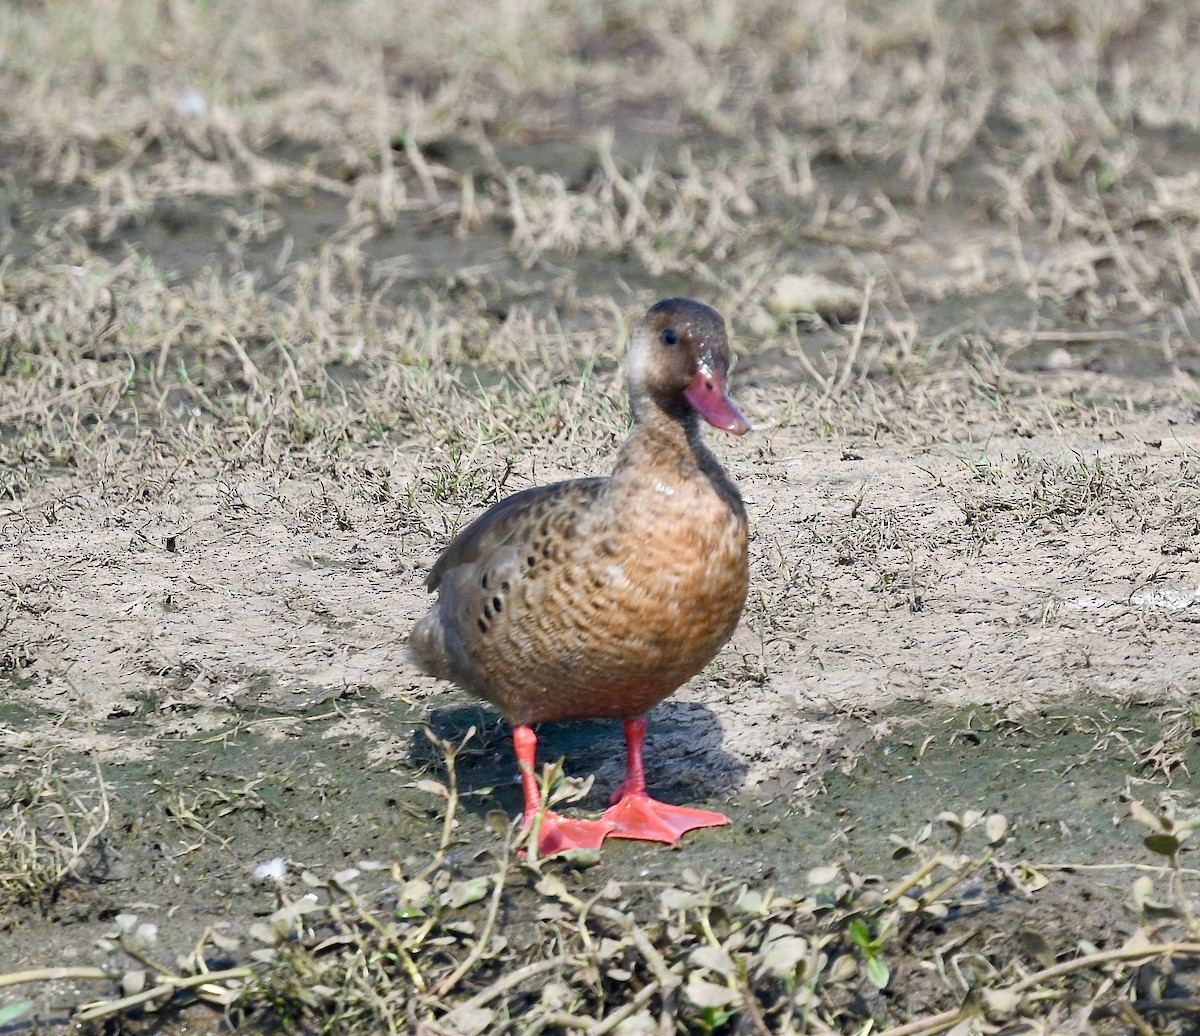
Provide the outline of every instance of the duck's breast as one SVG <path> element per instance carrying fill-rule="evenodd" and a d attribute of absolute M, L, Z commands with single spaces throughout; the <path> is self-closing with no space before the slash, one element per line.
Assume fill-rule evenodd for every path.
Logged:
<path fill-rule="evenodd" d="M 745 600 L 748 582 L 745 515 L 705 482 L 668 483 L 651 481 L 644 490 L 615 502 L 601 497 L 589 510 L 546 514 L 527 535 L 509 542 L 488 579 L 509 585 L 502 612 L 483 619 L 489 629 L 477 636 L 469 630 L 473 671 L 481 675 L 476 691 L 494 702 L 514 723 L 638 715 L 674 691 L 708 663 L 735 628 Z"/>
<path fill-rule="evenodd" d="M 654 479 L 634 502 L 623 541 L 626 583 L 621 602 L 622 626 L 628 642 L 637 645 L 635 656 L 644 670 L 688 679 L 708 663 L 734 630 L 744 605 L 748 586 L 747 525 L 741 506 L 731 507 L 724 493 L 703 479 L 677 480 Z"/>

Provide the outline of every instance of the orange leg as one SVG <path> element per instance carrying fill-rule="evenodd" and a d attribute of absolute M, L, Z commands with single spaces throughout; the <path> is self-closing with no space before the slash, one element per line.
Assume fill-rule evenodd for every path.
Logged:
<path fill-rule="evenodd" d="M 569 819 L 547 810 L 542 818 L 538 836 L 538 850 L 540 855 L 547 856 L 575 848 L 598 849 L 606 836 L 613 831 L 614 824 L 604 819 L 594 821 Z M 535 763 L 537 740 L 534 732 L 530 726 L 523 724 L 513 728 L 513 742 L 521 773 L 524 799 L 524 817 L 526 828 L 534 823 L 541 809 L 541 798 L 536 775 Z"/>
<path fill-rule="evenodd" d="M 644 771 L 643 749 L 646 727 L 645 718 L 626 719 L 624 726 L 627 744 L 627 772 L 624 780 L 613 796 L 613 804 L 602 817 L 615 825 L 611 833 L 613 837 L 646 840 L 677 844 L 683 834 L 694 829 L 729 824 L 728 818 L 716 812 L 669 805 L 650 798 L 647 793 Z"/>

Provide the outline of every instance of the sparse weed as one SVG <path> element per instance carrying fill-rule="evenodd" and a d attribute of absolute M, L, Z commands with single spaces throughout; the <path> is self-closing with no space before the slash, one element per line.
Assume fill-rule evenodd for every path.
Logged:
<path fill-rule="evenodd" d="M 177 787 L 164 789 L 167 798 L 163 808 L 168 819 L 181 830 L 189 844 L 182 852 L 190 852 L 201 846 L 210 838 L 214 838 L 224 846 L 231 840 L 220 835 L 219 822 L 232 814 L 248 810 L 265 815 L 267 808 L 255 788 L 267 778 L 260 776 L 229 787 L 214 784 L 199 791 L 184 791 Z"/>
<path fill-rule="evenodd" d="M 76 783 L 56 776 L 53 758 L 48 758 L 39 765 L 26 767 L 15 780 L 10 780 L 0 807 L 0 903 L 50 906 L 68 881 L 83 879 L 108 829 L 110 814 L 107 788 L 97 768 L 94 788 L 88 791 L 77 790 Z"/>

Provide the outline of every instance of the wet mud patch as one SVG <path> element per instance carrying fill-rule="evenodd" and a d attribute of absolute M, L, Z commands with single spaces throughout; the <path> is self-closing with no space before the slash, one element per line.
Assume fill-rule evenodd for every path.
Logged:
<path fill-rule="evenodd" d="M 910 709 L 851 721 L 860 749 L 815 776 L 820 789 L 803 798 L 764 798 L 694 781 L 686 767 L 650 769 L 652 788 L 665 798 L 716 806 L 731 816 L 731 826 L 690 835 L 679 848 L 609 840 L 593 870 L 559 872 L 573 897 L 599 896 L 615 883 L 651 912 L 664 890 L 708 883 L 790 898 L 810 895 L 815 877 L 843 867 L 872 889 L 900 882 L 923 852 L 971 844 L 972 816 L 1004 814 L 1009 824 L 1002 869 L 985 868 L 959 890 L 951 912 L 918 942 L 982 923 L 1005 932 L 1012 952 L 1050 961 L 1100 930 L 1111 947 L 1137 927 L 1127 908 L 1139 864 L 1155 861 L 1140 845 L 1144 832 L 1128 817 L 1131 797 L 1195 808 L 1186 774 L 1200 765 L 1200 724 L 1187 706 L 1131 702 L 1098 709 L 1068 705 L 1026 714 L 977 707 L 958 711 Z M 393 876 L 418 873 L 438 847 L 446 804 L 427 783 L 451 785 L 444 755 L 424 731 L 463 743 L 453 766 L 461 805 L 445 858 L 464 890 L 491 873 L 495 852 L 504 852 L 491 811 L 520 812 L 507 729 L 489 709 L 447 701 L 407 711 L 366 692 L 305 714 L 243 713 L 217 734 L 162 742 L 154 760 L 99 766 L 109 818 L 95 842 L 57 886 L 9 904 L 6 922 L 11 969 L 54 958 L 75 965 L 121 965 L 116 935 L 126 916 L 156 927 L 155 953 L 168 960 L 217 931 L 225 956 L 208 951 L 210 969 L 238 966 L 260 942 L 253 928 L 323 875 L 355 872 L 364 901 L 383 906 L 405 895 Z M 544 762 L 566 756 L 575 775 L 623 749 L 616 724 L 545 725 L 539 731 Z M 520 882 L 504 912 L 512 945 L 539 946 L 542 929 L 525 913 L 550 909 Z M 59 754 L 51 762 L 55 778 L 85 805 L 97 801 L 93 757 Z M 656 717 L 651 740 L 683 738 L 716 726 L 710 713 L 681 702 L 680 715 Z M 0 774 L 0 797 L 10 811 L 29 795 L 45 763 L 30 758 Z M 381 711 L 389 745 L 355 731 L 359 713 Z M 88 985 L 57 984 L 58 1003 L 77 1003 Z M 598 786 L 568 813 L 603 808 L 605 795 Z M 1116 859 L 1129 863 L 1093 874 L 1094 863 Z M 389 865 L 393 880 L 360 868 Z"/>
<path fill-rule="evenodd" d="M 423 851 L 432 833 L 431 811 L 406 800 L 408 780 L 369 760 L 370 742 L 344 733 L 353 706 L 330 708 L 324 703 L 307 714 L 224 710 L 219 728 L 199 736 L 158 738 L 153 758 L 97 765 L 95 756 L 61 753 L 41 762 L 30 759 L 5 767 L 4 795 L 14 808 L 42 768 L 59 775 L 88 802 L 102 792 L 111 816 L 95 852 L 79 863 L 78 878 L 25 905 L 31 916 L 90 927 L 61 930 L 51 923 L 56 948 L 74 947 L 68 957 L 102 936 L 103 925 L 123 911 L 158 911 L 163 889 L 172 889 L 168 946 L 179 952 L 210 923 L 240 921 L 262 907 L 262 886 L 254 881 L 255 866 L 275 858 L 290 860 L 293 867 L 341 868 L 349 855 L 359 858 Z M 154 735 L 134 717 L 114 721 L 128 738 Z M 19 939 L 20 964 L 34 960 L 39 952 L 36 939 Z M 102 724 L 96 733 L 101 742 L 112 735 Z"/>
<path fill-rule="evenodd" d="M 1128 804 L 1131 795 L 1149 799 L 1172 788 L 1182 802 L 1191 797 L 1189 776 L 1200 763 L 1200 719 L 1187 700 L 1172 706 L 1147 701 L 1108 704 L 1090 709 L 1072 701 L 1034 712 L 984 709 L 895 715 L 857 759 L 823 776 L 824 793 L 813 799 L 804 826 L 808 839 L 823 827 L 830 831 L 828 849 L 838 844 L 863 867 L 885 866 L 889 835 L 915 838 L 933 818 L 930 811 L 1001 813 L 1013 820 L 1011 846 L 1030 860 L 1045 863 L 1113 859 L 1132 848 Z"/>

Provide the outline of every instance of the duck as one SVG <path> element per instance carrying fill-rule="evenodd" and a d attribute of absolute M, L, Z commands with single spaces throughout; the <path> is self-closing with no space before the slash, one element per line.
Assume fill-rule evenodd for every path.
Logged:
<path fill-rule="evenodd" d="M 525 826 L 535 826 L 538 852 L 545 857 L 573 849 L 598 849 L 605 838 L 641 839 L 677 845 L 685 832 L 729 823 L 722 813 L 659 802 L 648 794 L 644 765 L 646 713 L 706 667 L 734 632 L 745 604 L 749 580 L 747 511 L 737 488 L 701 437 L 700 421 L 740 437 L 752 427 L 727 390 L 732 353 L 722 315 L 703 302 L 672 297 L 651 305 L 629 339 L 626 385 L 633 423 L 608 476 L 581 478 L 528 488 L 498 502 L 455 536 L 434 564 L 424 584 L 437 600 L 412 628 L 409 655 L 426 674 L 448 680 L 494 706 L 510 726 L 522 784 Z M 537 724 L 596 719 L 621 720 L 626 742 L 626 774 L 600 819 L 573 818 L 543 809 L 536 769 Z"/>

